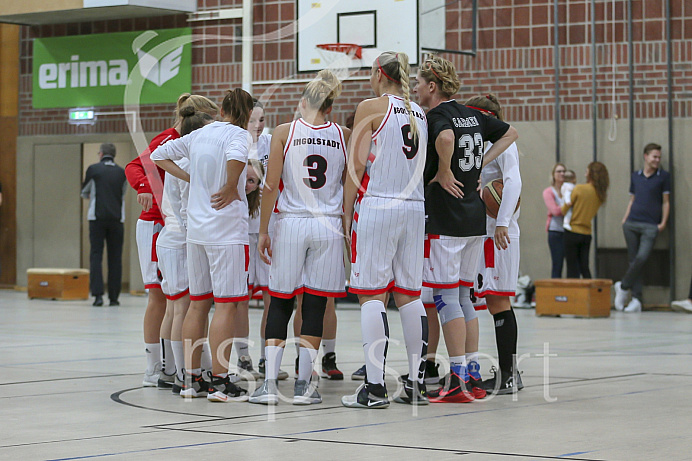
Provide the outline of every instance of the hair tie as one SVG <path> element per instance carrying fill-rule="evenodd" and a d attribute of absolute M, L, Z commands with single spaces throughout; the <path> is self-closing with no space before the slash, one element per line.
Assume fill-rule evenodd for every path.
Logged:
<path fill-rule="evenodd" d="M 432 65 L 432 63 L 429 64 L 429 69 L 441 82 L 443 81 L 441 77 L 436 73 Z"/>
<path fill-rule="evenodd" d="M 400 81 L 398 80 L 396 80 L 389 76 L 384 70 L 380 64 L 379 57 L 376 60 L 378 66 L 380 71 L 386 78 L 396 83 L 400 83 Z"/>
<path fill-rule="evenodd" d="M 496 117 L 497 117 L 497 115 L 494 111 L 487 109 L 485 109 L 468 105 L 466 106 L 468 107 L 477 110 L 485 114 L 486 115 L 492 115 Z"/>
<path fill-rule="evenodd" d="M 490 94 L 486 95 L 486 97 L 487 99 L 492 101 Z"/>

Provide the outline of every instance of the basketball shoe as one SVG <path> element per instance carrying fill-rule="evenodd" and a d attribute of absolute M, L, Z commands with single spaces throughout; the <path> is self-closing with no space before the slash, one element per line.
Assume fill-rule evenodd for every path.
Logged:
<path fill-rule="evenodd" d="M 362 384 L 358 388 L 354 394 L 342 397 L 341 401 L 344 406 L 352 408 L 365 408 L 380 409 L 389 407 L 389 402 L 386 387 L 380 384 L 374 384 L 366 382 Z"/>
<path fill-rule="evenodd" d="M 207 399 L 212 402 L 240 402 L 248 400 L 248 394 L 246 390 L 232 383 L 229 376 L 222 377 L 211 375 L 211 383 L 208 389 Z"/>
<path fill-rule="evenodd" d="M 336 355 L 333 351 L 324 355 L 322 359 L 322 369 L 323 377 L 332 380 L 343 380 L 343 373 L 337 368 L 336 359 Z"/>

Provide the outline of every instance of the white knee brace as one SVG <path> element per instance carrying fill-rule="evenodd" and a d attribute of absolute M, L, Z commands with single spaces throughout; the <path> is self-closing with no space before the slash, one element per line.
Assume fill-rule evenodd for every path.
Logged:
<path fill-rule="evenodd" d="M 470 287 L 460 286 L 459 289 L 459 303 L 463 312 L 463 316 L 465 317 L 465 321 L 468 322 L 476 318 L 477 318 L 477 313 L 470 298 Z"/>

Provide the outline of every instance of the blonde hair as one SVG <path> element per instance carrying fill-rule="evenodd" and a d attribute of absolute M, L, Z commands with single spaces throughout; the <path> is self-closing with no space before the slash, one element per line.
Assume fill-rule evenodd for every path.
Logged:
<path fill-rule="evenodd" d="M 341 82 L 336 75 L 327 69 L 319 71 L 316 78 L 307 84 L 303 92 L 302 96 L 310 106 L 317 109 L 321 112 L 328 110 L 332 105 L 335 99 L 341 94 L 342 88 Z"/>
<path fill-rule="evenodd" d="M 497 98 L 494 94 L 490 93 L 486 95 L 476 96 L 469 99 L 464 104 L 472 108 L 481 109 L 481 111 L 487 111 L 500 120 L 504 122 L 504 118 L 502 108 Z"/>
<path fill-rule="evenodd" d="M 211 100 L 203 96 L 187 93 L 182 93 L 178 99 L 175 111 L 175 123 L 177 124 L 181 122 L 183 117 L 181 114 L 181 110 L 186 107 L 193 107 L 196 112 L 202 112 L 212 117 L 216 117 L 219 112 L 219 107 Z"/>
<path fill-rule="evenodd" d="M 435 82 L 442 93 L 447 97 L 451 97 L 459 91 L 461 84 L 454 65 L 449 61 L 436 55 L 432 55 L 424 61 L 419 70 L 422 77 L 427 81 Z"/>
<path fill-rule="evenodd" d="M 418 124 L 411 107 L 409 77 L 410 71 L 409 58 L 407 54 L 400 52 L 398 53 L 390 51 L 381 54 L 376 60 L 378 67 L 386 78 L 401 86 L 405 107 L 409 114 L 409 122 L 414 142 L 418 140 Z"/>

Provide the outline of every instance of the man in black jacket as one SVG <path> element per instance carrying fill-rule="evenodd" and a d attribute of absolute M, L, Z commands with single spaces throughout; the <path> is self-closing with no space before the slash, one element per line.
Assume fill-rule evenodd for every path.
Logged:
<path fill-rule="evenodd" d="M 90 254 L 90 290 L 95 299 L 93 306 L 102 306 L 104 290 L 102 271 L 102 259 L 105 239 L 107 244 L 108 260 L 108 293 L 111 307 L 119 305 L 118 298 L 120 293 L 122 280 L 122 251 L 124 236 L 124 228 L 123 224 L 125 216 L 124 197 L 127 185 L 124 169 L 117 165 L 114 161 L 116 150 L 114 144 L 102 144 L 98 153 L 101 162 L 88 166 L 82 188 L 81 196 L 89 201 L 88 217 L 89 223 L 89 233 L 91 249 Z"/>

